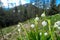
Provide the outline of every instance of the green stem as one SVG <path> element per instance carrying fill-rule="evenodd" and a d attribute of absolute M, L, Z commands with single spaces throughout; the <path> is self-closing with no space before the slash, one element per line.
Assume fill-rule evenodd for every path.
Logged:
<path fill-rule="evenodd" d="M 49 32 L 51 36 L 51 39 L 54 40 L 53 33 L 51 30 L 51 21 L 50 20 L 46 20 L 48 21 Z"/>
<path fill-rule="evenodd" d="M 38 40 L 38 21 L 35 20 L 36 32 L 36 40 Z"/>
<path fill-rule="evenodd" d="M 22 40 L 22 36 L 20 34 L 20 39 Z"/>
<path fill-rule="evenodd" d="M 43 27 L 42 34 L 41 40 L 45 40 L 44 35 L 44 29 Z"/>

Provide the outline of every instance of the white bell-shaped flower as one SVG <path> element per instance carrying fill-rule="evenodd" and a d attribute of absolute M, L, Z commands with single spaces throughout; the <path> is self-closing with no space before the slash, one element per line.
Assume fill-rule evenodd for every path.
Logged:
<path fill-rule="evenodd" d="M 18 27 L 20 27 L 19 23 L 17 26 Z"/>
<path fill-rule="evenodd" d="M 42 35 L 42 32 L 40 32 L 40 35 Z"/>
<path fill-rule="evenodd" d="M 45 17 L 45 16 L 44 12 L 41 16 L 41 17 Z"/>
<path fill-rule="evenodd" d="M 49 33 L 45 32 L 44 35 L 47 36 L 48 34 Z"/>
<path fill-rule="evenodd" d="M 60 29 L 60 27 L 57 28 Z"/>
<path fill-rule="evenodd" d="M 54 27 L 58 27 L 58 26 L 55 22 Z"/>
<path fill-rule="evenodd" d="M 22 31 L 20 30 L 22 29 L 18 29 L 18 32 Z"/>
<path fill-rule="evenodd" d="M 56 21 L 58 22 L 55 22 L 54 27 L 58 27 L 56 28 L 60 29 L 60 21 Z"/>
<path fill-rule="evenodd" d="M 60 25 L 60 21 L 57 21 L 56 24 L 59 25 Z"/>
<path fill-rule="evenodd" d="M 35 20 L 38 21 L 39 19 L 39 17 L 36 17 Z"/>
<path fill-rule="evenodd" d="M 31 24 L 31 28 L 34 28 L 36 26 L 33 24 Z"/>
<path fill-rule="evenodd" d="M 42 26 L 46 26 L 47 24 L 46 20 L 45 22 L 44 20 L 42 23 Z"/>
<path fill-rule="evenodd" d="M 45 17 L 46 16 L 44 11 L 41 15 L 41 17 Z"/>

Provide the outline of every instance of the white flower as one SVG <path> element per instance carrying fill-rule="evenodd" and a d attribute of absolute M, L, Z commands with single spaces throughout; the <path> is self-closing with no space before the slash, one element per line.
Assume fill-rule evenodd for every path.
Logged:
<path fill-rule="evenodd" d="M 54 27 L 58 27 L 58 26 L 55 22 Z"/>
<path fill-rule="evenodd" d="M 42 26 L 46 26 L 47 24 L 46 20 L 45 22 L 44 20 L 42 23 Z"/>
<path fill-rule="evenodd" d="M 17 26 L 18 27 L 20 27 L 19 23 Z"/>
<path fill-rule="evenodd" d="M 54 24 L 54 27 L 58 27 L 58 25 Z"/>
<path fill-rule="evenodd" d="M 60 27 L 57 28 L 60 29 Z"/>
<path fill-rule="evenodd" d="M 42 16 L 40 17 L 45 17 L 45 13 L 44 13 L 40 15 Z"/>
<path fill-rule="evenodd" d="M 20 11 L 21 10 L 18 10 L 18 14 Z"/>
<path fill-rule="evenodd" d="M 45 32 L 44 35 L 47 36 L 48 34 L 49 33 Z"/>
<path fill-rule="evenodd" d="M 31 24 L 31 27 L 34 28 L 36 26 L 33 24 Z"/>
<path fill-rule="evenodd" d="M 12 11 L 15 12 L 15 10 Z"/>
<path fill-rule="evenodd" d="M 57 21 L 56 24 L 59 25 L 60 25 L 60 21 Z"/>
<path fill-rule="evenodd" d="M 18 32 L 20 32 L 20 29 L 18 29 Z"/>
<path fill-rule="evenodd" d="M 40 34 L 41 35 L 42 35 L 41 31 Z"/>
<path fill-rule="evenodd" d="M 36 17 L 35 20 L 38 21 L 39 19 L 39 17 Z"/>
<path fill-rule="evenodd" d="M 60 21 L 56 21 L 58 22 L 55 22 L 54 27 L 58 27 L 56 28 L 60 29 Z"/>

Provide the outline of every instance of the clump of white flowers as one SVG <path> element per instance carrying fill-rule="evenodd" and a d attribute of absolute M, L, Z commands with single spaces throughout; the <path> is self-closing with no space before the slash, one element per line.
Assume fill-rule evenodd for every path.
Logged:
<path fill-rule="evenodd" d="M 34 28 L 36 26 L 33 24 L 31 24 L 31 28 Z"/>
<path fill-rule="evenodd" d="M 41 15 L 41 17 L 45 17 L 45 13 L 44 11 Z"/>
<path fill-rule="evenodd" d="M 58 22 L 55 22 L 54 27 L 58 27 L 56 28 L 60 29 L 60 21 L 56 21 Z"/>
<path fill-rule="evenodd" d="M 45 22 L 44 20 L 42 23 L 42 26 L 46 26 L 47 24 L 46 20 Z"/>
<path fill-rule="evenodd" d="M 45 32 L 44 35 L 47 36 L 48 34 L 49 33 Z"/>

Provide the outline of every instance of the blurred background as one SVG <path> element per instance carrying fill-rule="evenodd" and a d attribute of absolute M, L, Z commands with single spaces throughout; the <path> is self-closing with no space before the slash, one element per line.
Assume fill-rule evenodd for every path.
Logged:
<path fill-rule="evenodd" d="M 60 0 L 0 0 L 0 40 L 16 40 L 16 39 L 19 40 L 19 39 L 16 38 L 20 38 L 19 35 L 22 34 L 23 37 L 22 38 L 25 39 L 25 35 L 22 28 L 22 31 L 21 31 L 22 33 L 19 34 L 18 31 L 20 32 L 20 24 L 19 23 L 22 23 L 23 25 L 22 26 L 25 26 L 23 28 L 27 29 L 27 32 L 28 30 L 30 31 L 30 28 L 32 32 L 32 28 L 29 27 L 31 26 L 32 23 L 33 28 L 36 25 L 34 25 L 35 24 L 34 18 L 35 18 L 40 21 L 38 21 L 38 25 L 37 25 L 38 26 L 38 29 L 40 28 L 43 31 L 42 25 L 41 24 L 44 19 L 44 18 L 41 17 L 41 14 L 43 14 L 43 16 L 46 16 L 46 19 L 50 19 L 51 20 L 51 26 L 53 30 L 54 24 L 57 21 L 59 22 L 57 23 L 59 26 L 58 28 L 60 29 L 60 21 L 59 20 L 60 20 Z M 52 32 L 56 32 L 56 35 L 55 35 L 54 40 L 57 39 L 57 40 L 60 40 L 60 30 L 55 30 L 55 31 L 53 31 L 51 30 Z M 49 32 L 49 30 L 48 30 L 48 24 L 45 29 L 47 29 L 47 30 L 44 30 L 45 32 Z M 34 37 L 36 36 L 34 34 L 37 33 L 37 31 L 36 32 L 34 31 L 34 33 L 32 33 L 32 35 L 34 35 Z M 49 37 L 44 36 L 47 38 L 47 40 L 50 38 L 50 34 Z M 43 22 L 43 26 L 45 23 L 47 24 L 45 21 Z M 33 36 L 30 36 L 32 39 L 33 40 Z M 44 12 L 46 15 L 43 14 Z M 31 35 L 31 34 L 28 34 L 28 35 Z M 40 32 L 40 30 L 38 30 Z M 57 35 L 58 34 L 58 36 Z M 36 17 L 37 17 L 37 18 Z M 26 28 L 25 27 L 26 27 Z M 40 28 L 41 27 L 41 28 Z M 41 28 L 42 28 L 42 29 Z M 57 29 L 57 28 L 56 28 Z M 33 29 L 34 30 L 34 29 Z M 38 34 L 39 35 L 39 34 Z M 53 34 L 52 34 L 53 35 Z M 23 35 L 24 35 L 24 36 Z M 59 36 L 59 37 L 58 37 Z M 24 38 L 23 37 L 24 37 Z M 34 39 L 35 40 L 35 39 Z M 45 40 L 45 39 L 44 39 Z M 51 39 L 50 40 L 51 40 Z"/>
<path fill-rule="evenodd" d="M 41 15 L 43 11 L 47 11 L 46 12 L 47 17 L 48 15 L 52 15 L 60 13 L 60 0 L 0 0 L 0 25 L 3 26 L 7 26 L 5 25 L 9 24 L 7 25 L 14 24 L 18 23 L 18 21 L 22 22 L 31 18 L 33 18 L 37 15 L 40 16 Z M 7 21 L 6 22 L 6 20 L 7 20 Z"/>
<path fill-rule="evenodd" d="M 40 18 L 40 16 L 43 12 L 44 11 L 45 11 L 47 16 L 50 16 L 55 14 L 59 14 L 60 12 L 60 0 L 0 0 L 0 25 L 3 26 L 8 26 L 12 24 L 13 26 L 13 24 L 17 24 L 19 22 L 23 22 L 31 18 L 37 17 L 36 16 L 37 14 Z"/>

